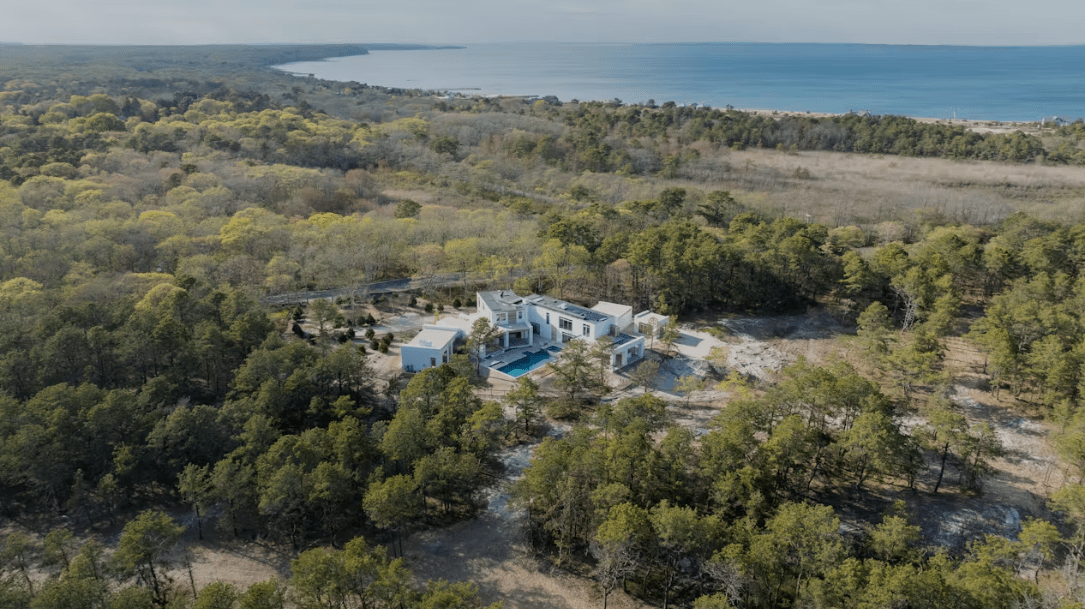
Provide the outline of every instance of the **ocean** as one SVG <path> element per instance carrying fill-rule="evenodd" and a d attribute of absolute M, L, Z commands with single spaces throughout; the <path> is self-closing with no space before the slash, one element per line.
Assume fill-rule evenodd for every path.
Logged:
<path fill-rule="evenodd" d="M 553 95 L 562 100 L 620 100 L 626 103 L 665 102 L 725 107 L 835 113 L 864 112 L 922 117 L 1002 121 L 1034 121 L 1056 116 L 1071 120 L 1085 116 L 1085 46 L 1037 47 L 987 47 L 832 44 L 709 43 L 701 44 L 606 44 L 516 43 L 508 44 L 470 44 L 456 49 L 378 50 L 365 55 L 277 66 L 284 70 L 339 81 L 351 81 L 389 87 L 431 89 L 483 95 Z"/>

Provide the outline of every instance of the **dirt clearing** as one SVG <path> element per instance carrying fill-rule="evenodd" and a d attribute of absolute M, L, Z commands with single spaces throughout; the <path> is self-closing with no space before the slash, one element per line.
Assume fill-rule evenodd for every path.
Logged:
<path fill-rule="evenodd" d="M 469 580 L 478 584 L 481 597 L 487 604 L 504 599 L 505 609 L 585 609 L 598 607 L 602 597 L 593 581 L 565 573 L 529 552 L 523 534 L 524 513 L 510 508 L 508 502 L 507 485 L 520 476 L 529 463 L 535 444 L 517 446 L 502 452 L 499 457 L 506 467 L 508 478 L 485 492 L 487 507 L 479 518 L 441 529 L 425 531 L 411 536 L 404 546 L 407 563 L 421 582 L 427 579 Z M 615 590 L 607 601 L 615 607 L 640 609 L 647 606 Z M 551 433 L 560 436 L 568 428 L 556 427 Z"/>

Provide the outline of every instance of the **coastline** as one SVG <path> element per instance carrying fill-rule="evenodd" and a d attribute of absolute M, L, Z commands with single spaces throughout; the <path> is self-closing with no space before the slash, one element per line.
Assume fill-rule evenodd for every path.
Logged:
<path fill-rule="evenodd" d="M 978 133 L 1012 133 L 1018 131 L 1031 134 L 1039 133 L 1041 129 L 1039 121 L 1015 121 L 975 119 L 942 118 L 922 116 L 884 114 L 880 116 L 901 116 L 921 123 L 934 124 L 957 125 Z M 557 97 L 546 94 L 488 94 L 478 93 L 480 87 L 461 87 L 457 88 L 439 89 L 415 88 L 418 90 L 440 98 L 452 95 L 462 98 L 521 99 L 541 99 L 547 97 Z M 737 111 L 762 116 L 782 118 L 790 116 L 824 118 L 845 116 L 849 113 L 840 113 L 809 111 L 777 110 L 762 108 L 747 108 L 733 107 Z M 334 80 L 319 77 L 314 74 L 285 69 L 289 64 L 268 66 L 273 70 L 293 77 L 306 79 L 313 78 L 321 81 L 348 84 L 356 81 Z M 374 50 L 423 50 L 461 48 L 453 46 L 425 47 L 373 49 Z M 369 86 L 392 90 L 407 88 L 375 83 L 365 83 Z M 316 61 L 324 61 L 343 58 L 342 56 L 329 56 Z M 605 102 L 609 100 L 577 100 L 581 102 L 596 101 Z M 559 100 L 564 104 L 574 103 L 570 100 Z M 636 103 L 622 103 L 626 106 L 641 105 Z M 710 107 L 704 104 L 697 104 L 701 107 Z"/>
<path fill-rule="evenodd" d="M 984 133 L 1040 130 L 1043 121 L 1055 117 L 1071 123 L 1082 111 L 1076 107 L 1078 96 L 1085 108 L 1085 95 L 1077 94 L 1056 103 L 1050 98 L 1057 90 L 1039 94 L 1018 94 L 1022 86 L 1007 88 L 1020 68 L 977 80 L 965 80 L 952 70 L 926 76 L 915 71 L 924 65 L 906 63 L 900 56 L 885 66 L 862 64 L 838 79 L 807 61 L 798 67 L 775 72 L 774 65 L 758 59 L 739 66 L 718 63 L 720 53 L 695 58 L 675 51 L 646 58 L 643 53 L 620 57 L 608 51 L 581 59 L 573 52 L 590 45 L 530 44 L 500 45 L 371 47 L 371 50 L 417 50 L 466 49 L 466 53 L 439 53 L 423 59 L 417 54 L 373 53 L 351 57 L 325 57 L 318 62 L 284 63 L 271 67 L 285 74 L 336 82 L 361 82 L 383 88 L 475 97 L 532 98 L 555 97 L 565 103 L 575 100 L 626 100 L 626 105 L 640 105 L 652 100 L 718 108 L 731 107 L 759 115 L 823 117 L 846 115 L 848 106 L 874 115 L 906 117 L 924 123 L 953 125 Z M 812 45 L 816 58 L 829 55 L 824 48 L 837 49 L 837 45 Z M 1062 90 L 1080 81 L 1085 92 L 1085 75 L 1059 85 Z M 833 55 L 835 75 L 847 61 Z M 643 45 L 643 48 L 691 47 L 687 45 Z M 768 71 L 753 72 L 765 63 Z M 753 45 L 776 49 L 779 45 Z"/>
<path fill-rule="evenodd" d="M 943 118 L 902 115 L 898 115 L 920 123 L 952 125 L 961 126 L 978 133 L 1012 133 L 1018 131 L 1031 134 L 1036 134 L 1042 129 L 1037 121 L 999 121 L 995 120 Z M 846 113 L 804 112 L 774 110 L 759 108 L 734 108 L 738 111 L 763 116 L 771 116 L 780 117 L 797 116 L 821 118 L 827 118 L 845 116 Z"/>

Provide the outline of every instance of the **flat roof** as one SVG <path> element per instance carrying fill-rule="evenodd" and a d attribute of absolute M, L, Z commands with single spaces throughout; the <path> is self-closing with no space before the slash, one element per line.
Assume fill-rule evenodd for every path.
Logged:
<path fill-rule="evenodd" d="M 431 348 L 442 348 L 454 341 L 461 331 L 454 328 L 439 328 L 427 327 L 414 337 L 410 343 L 405 346 Z"/>
<path fill-rule="evenodd" d="M 516 310 L 516 305 L 522 304 L 524 299 L 510 290 L 500 290 L 496 291 L 478 292 L 477 297 L 483 301 L 490 310 L 495 311 L 507 312 Z"/>
<path fill-rule="evenodd" d="M 632 314 L 632 307 L 627 305 L 621 305 L 616 303 L 612 303 L 604 301 L 599 301 L 592 309 L 611 316 L 614 317 L 620 317 L 627 314 Z"/>
<path fill-rule="evenodd" d="M 456 314 L 450 315 L 446 315 L 439 318 L 435 325 L 459 330 L 468 335 L 472 332 L 474 320 L 478 318 L 477 316 L 468 318 Z"/>
<path fill-rule="evenodd" d="M 670 321 L 668 316 L 648 311 L 644 311 L 635 315 L 635 320 L 639 323 L 645 322 L 657 325 Z"/>
<path fill-rule="evenodd" d="M 524 298 L 528 303 L 533 305 L 542 307 L 551 310 L 560 314 L 564 314 L 582 319 L 587 321 L 596 322 L 604 321 L 612 316 L 600 312 L 582 307 L 560 300 L 549 297 L 537 295 L 532 295 Z"/>

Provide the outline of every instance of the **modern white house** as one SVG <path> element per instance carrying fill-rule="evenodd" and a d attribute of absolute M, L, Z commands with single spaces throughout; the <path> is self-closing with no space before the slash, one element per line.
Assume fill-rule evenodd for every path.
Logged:
<path fill-rule="evenodd" d="M 632 334 L 633 322 L 632 307 L 603 302 L 590 309 L 550 297 L 533 294 L 522 297 L 509 290 L 477 292 L 478 316 L 488 319 L 500 332 L 499 336 L 486 350 L 487 355 L 519 347 L 566 343 L 572 340 L 585 340 L 594 342 L 606 337 L 612 344 L 611 364 L 614 369 L 620 368 L 644 356 L 644 337 Z"/>
<path fill-rule="evenodd" d="M 451 317 L 423 326 L 423 330 L 407 344 L 401 347 L 402 369 L 408 372 L 416 372 L 450 362 L 457 341 L 468 340 L 474 320 L 485 317 L 498 331 L 497 336 L 481 350 L 487 366 L 494 368 L 524 359 L 536 362 L 544 360 L 560 351 L 562 345 L 573 340 L 583 340 L 593 343 L 600 340 L 609 341 L 612 369 L 619 369 L 644 357 L 646 340 L 644 334 L 655 336 L 660 325 L 668 323 L 668 317 L 646 311 L 634 316 L 632 307 L 602 301 L 589 309 L 562 300 L 535 294 L 522 297 L 510 290 L 477 292 L 477 313 L 471 318 Z"/>
<path fill-rule="evenodd" d="M 411 372 L 418 372 L 427 368 L 440 366 L 451 361 L 456 340 L 466 338 L 466 333 L 462 329 L 440 325 L 426 324 L 420 333 L 413 338 L 411 342 L 401 347 L 401 366 L 404 371 Z"/>

